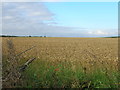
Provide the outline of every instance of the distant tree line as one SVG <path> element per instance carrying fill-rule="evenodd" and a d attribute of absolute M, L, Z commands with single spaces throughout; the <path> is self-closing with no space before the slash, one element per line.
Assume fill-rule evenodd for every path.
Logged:
<path fill-rule="evenodd" d="M 30 36 L 32 35 L 26 36 L 21 36 L 9 35 L 0 35 L 0 37 L 48 37 L 46 36 Z"/>
<path fill-rule="evenodd" d="M 28 37 L 47 37 L 45 36 L 33 36 L 29 35 Z"/>
<path fill-rule="evenodd" d="M 120 38 L 120 36 L 112 36 L 110 37 L 104 37 L 107 38 Z"/>
<path fill-rule="evenodd" d="M 0 35 L 0 37 L 17 37 L 19 36 L 15 36 L 5 35 Z"/>

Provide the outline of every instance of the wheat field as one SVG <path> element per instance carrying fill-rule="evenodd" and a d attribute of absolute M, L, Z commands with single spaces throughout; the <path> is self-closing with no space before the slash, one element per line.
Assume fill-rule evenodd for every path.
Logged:
<path fill-rule="evenodd" d="M 42 65 L 42 64 L 46 63 L 45 70 L 45 71 L 51 69 L 49 68 L 54 67 L 55 71 L 60 71 L 61 69 L 62 68 L 58 66 L 61 65 L 62 65 L 66 67 L 66 68 L 69 67 L 69 69 L 73 71 L 77 71 L 79 68 L 87 75 L 94 72 L 94 71 L 99 70 L 106 71 L 105 74 L 112 78 L 113 74 L 111 73 L 115 72 L 113 71 L 118 72 L 118 38 L 66 38 L 46 37 L 9 37 L 11 38 L 5 37 L 6 38 L 2 38 L 2 46 L 3 66 L 6 62 L 4 61 L 7 60 L 9 56 L 7 39 L 8 40 L 12 40 L 14 47 L 14 51 L 16 55 L 27 49 L 31 48 L 31 47 L 35 46 L 36 47 L 22 54 L 20 58 L 19 56 L 20 62 L 20 64 L 27 62 L 25 61 L 27 60 L 34 57 L 36 58 L 36 60 L 32 62 L 24 73 L 29 76 L 26 77 L 30 79 L 30 71 L 34 77 L 37 73 L 38 77 L 40 73 L 43 74 L 43 72 L 38 70 Z M 63 80 L 64 85 L 62 84 L 58 85 L 58 84 L 57 80 L 56 82 L 52 87 L 61 87 L 65 87 L 66 81 L 68 80 L 64 81 Z M 48 83 L 44 82 L 44 81 L 48 79 L 45 79 L 40 87 L 51 87 Z M 99 87 L 98 86 L 105 88 L 103 87 L 112 87 L 111 83 L 110 86 L 105 84 L 104 85 L 104 81 L 103 84 L 99 84 L 99 85 L 95 87 Z M 71 87 L 76 87 L 81 86 L 75 83 L 79 81 L 76 81 L 76 79 L 74 85 L 72 82 Z M 113 81 L 113 88 L 115 83 L 119 83 L 114 80 Z M 66 73 L 65 75 L 69 74 L 67 77 L 70 75 L 73 77 L 70 73 Z M 35 87 L 36 84 L 34 82 L 34 86 L 30 85 L 31 87 Z M 73 82 L 74 80 L 69 79 Z M 37 83 L 38 87 L 39 87 L 40 84 L 38 85 Z M 40 61 L 44 61 L 44 63 L 42 62 Z M 64 79 L 64 77 L 60 76 Z M 42 79 L 41 81 L 38 82 L 42 82 Z M 93 85 L 94 86 L 98 84 Z M 90 84 L 91 80 L 89 83 Z"/>

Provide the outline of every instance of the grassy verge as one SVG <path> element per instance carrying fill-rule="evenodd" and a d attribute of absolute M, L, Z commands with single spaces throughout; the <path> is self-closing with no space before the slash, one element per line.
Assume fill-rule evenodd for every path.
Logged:
<path fill-rule="evenodd" d="M 24 83 L 25 83 L 23 87 L 30 88 L 63 88 L 117 88 L 118 86 L 118 72 L 114 71 L 113 71 L 110 73 L 109 73 L 106 71 L 100 70 L 102 69 L 97 69 L 93 71 L 90 72 L 92 73 L 85 73 L 83 69 L 79 66 L 78 65 L 76 69 L 72 69 L 72 64 L 68 62 L 62 62 L 55 64 L 54 63 L 54 62 L 47 61 L 43 60 L 37 60 L 31 64 L 26 70 L 23 74 L 24 78 Z"/>

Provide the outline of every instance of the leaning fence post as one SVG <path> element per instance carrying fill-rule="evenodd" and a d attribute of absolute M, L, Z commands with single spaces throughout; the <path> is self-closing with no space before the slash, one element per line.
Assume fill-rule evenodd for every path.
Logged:
<path fill-rule="evenodd" d="M 25 64 L 20 67 L 20 71 L 25 71 L 25 70 L 29 64 L 33 62 L 36 58 L 32 58 L 30 59 L 25 63 L 23 63 Z"/>

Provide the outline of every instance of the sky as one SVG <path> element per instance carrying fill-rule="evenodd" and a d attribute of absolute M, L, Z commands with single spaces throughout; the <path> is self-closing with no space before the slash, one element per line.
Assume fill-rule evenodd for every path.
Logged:
<path fill-rule="evenodd" d="M 119 0 L 0 0 L 3 2 L 119 2 Z"/>
<path fill-rule="evenodd" d="M 45 35 L 49 37 L 99 37 L 116 36 L 118 33 L 118 3 L 116 2 L 18 2 L 6 2 L 2 3 L 2 24 L 3 28 L 2 33 L 4 35 L 28 35 L 39 36 L 37 35 L 43 36 Z"/>

